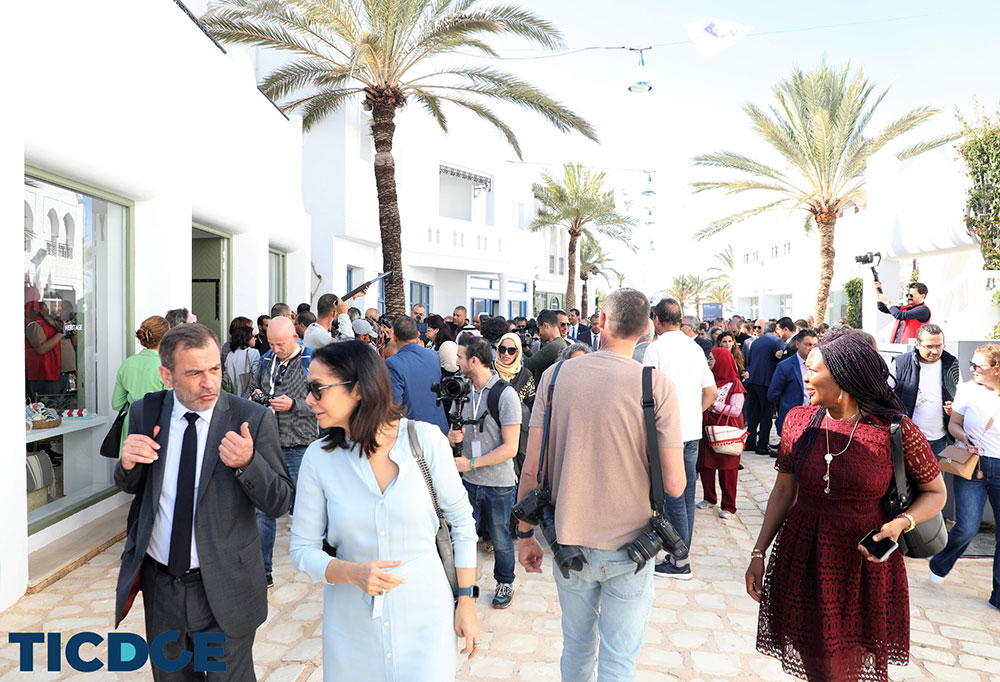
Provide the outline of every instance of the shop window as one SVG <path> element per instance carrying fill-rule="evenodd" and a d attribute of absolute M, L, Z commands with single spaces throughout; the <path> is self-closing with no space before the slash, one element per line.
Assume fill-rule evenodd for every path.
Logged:
<path fill-rule="evenodd" d="M 27 498 L 29 534 L 49 524 L 52 518 L 64 516 L 113 492 L 113 461 L 100 457 L 98 449 L 113 416 L 112 397 L 117 370 L 125 358 L 126 292 L 127 263 L 125 244 L 129 209 L 123 204 L 27 176 L 24 185 L 26 250 L 23 263 L 26 350 L 24 383 L 27 403 L 40 403 L 57 412 L 61 422 L 35 421 L 26 434 L 26 458 L 30 474 Z M 66 334 L 61 341 L 43 354 L 35 351 L 59 330 Z M 30 242 L 33 234 L 46 242 L 43 249 Z"/>

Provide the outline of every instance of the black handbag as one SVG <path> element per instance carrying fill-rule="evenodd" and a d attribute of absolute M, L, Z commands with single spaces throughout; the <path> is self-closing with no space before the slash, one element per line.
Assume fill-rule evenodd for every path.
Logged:
<path fill-rule="evenodd" d="M 907 511 L 914 499 L 914 486 L 906 474 L 902 438 L 902 415 L 897 414 L 893 416 L 890 426 L 890 438 L 892 449 L 894 476 L 883 502 L 883 508 L 890 518 L 894 518 Z M 938 512 L 935 516 L 917 524 L 912 531 L 901 533 L 897 540 L 900 552 L 905 556 L 913 558 L 930 558 L 944 549 L 947 543 L 948 535 L 942 512 Z"/>
<path fill-rule="evenodd" d="M 122 436 L 130 404 L 126 403 L 121 409 L 103 440 L 101 444 L 99 452 L 104 457 L 119 460 Z"/>

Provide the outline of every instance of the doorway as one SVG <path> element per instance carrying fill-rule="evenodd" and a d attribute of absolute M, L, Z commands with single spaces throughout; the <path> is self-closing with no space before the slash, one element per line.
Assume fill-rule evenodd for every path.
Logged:
<path fill-rule="evenodd" d="M 227 340 L 230 311 L 231 286 L 229 262 L 231 251 L 231 241 L 229 235 L 196 224 L 192 230 L 192 281 L 191 312 L 197 316 L 199 322 L 213 330 L 223 344 Z"/>

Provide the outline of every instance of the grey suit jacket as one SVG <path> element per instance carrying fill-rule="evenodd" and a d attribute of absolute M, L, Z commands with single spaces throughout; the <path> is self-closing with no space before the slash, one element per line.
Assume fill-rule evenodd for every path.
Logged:
<path fill-rule="evenodd" d="M 274 517 L 280 517 L 291 508 L 293 487 L 282 457 L 275 417 L 270 410 L 222 391 L 216 404 L 207 436 L 198 490 L 195 517 L 195 535 L 204 587 L 211 610 L 222 631 L 233 636 L 241 636 L 254 631 L 267 616 L 266 582 L 255 514 L 257 508 Z M 161 428 L 156 440 L 160 447 L 160 458 L 148 465 L 141 464 L 126 472 L 119 461 L 114 470 L 115 484 L 125 492 L 143 496 L 137 519 L 128 530 L 116 591 L 115 627 L 124 618 L 138 589 L 143 562 L 149 542 L 163 480 L 163 468 L 174 396 L 169 390 L 164 398 L 158 421 Z M 242 422 L 247 422 L 254 442 L 254 456 L 241 476 L 219 459 L 219 446 L 227 431 L 240 432 Z M 143 423 L 143 398 L 130 408 L 129 433 L 152 433 L 152 426 Z M 153 608 L 153 604 L 146 602 L 145 609 Z"/>

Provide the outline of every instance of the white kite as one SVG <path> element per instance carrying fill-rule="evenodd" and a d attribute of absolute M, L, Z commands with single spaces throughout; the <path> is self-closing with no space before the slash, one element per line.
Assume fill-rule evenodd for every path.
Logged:
<path fill-rule="evenodd" d="M 691 39 L 702 58 L 706 59 L 719 53 L 738 43 L 751 31 L 753 27 L 732 22 L 724 21 L 713 18 L 701 18 L 684 26 Z"/>

